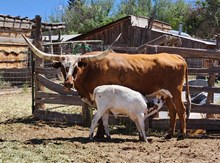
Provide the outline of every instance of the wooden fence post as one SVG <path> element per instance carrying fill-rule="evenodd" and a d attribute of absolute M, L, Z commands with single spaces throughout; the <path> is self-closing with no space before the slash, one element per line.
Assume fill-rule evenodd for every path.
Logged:
<path fill-rule="evenodd" d="M 38 15 L 36 15 L 35 18 L 35 33 L 34 42 L 33 42 L 36 47 L 40 50 L 44 49 L 42 47 L 42 39 L 41 22 L 41 17 Z M 37 78 L 38 72 L 37 74 L 35 70 L 35 98 L 38 91 L 44 91 L 44 86 L 38 82 Z M 35 55 L 34 54 L 35 62 L 35 69 L 40 67 L 43 68 L 44 66 L 44 60 L 40 58 Z M 45 104 L 41 103 L 36 103 L 35 105 L 35 109 L 45 109 Z"/>
<path fill-rule="evenodd" d="M 87 104 L 83 102 L 82 107 L 82 117 L 83 125 L 87 127 L 90 127 L 93 114 L 92 115 L 92 110 L 90 109 L 89 108 Z"/>
<path fill-rule="evenodd" d="M 215 85 L 216 76 L 215 74 L 211 74 L 208 79 L 208 86 L 211 87 Z M 214 93 L 208 93 L 207 99 L 206 103 L 211 104 L 209 103 L 213 103 L 214 99 Z M 219 50 L 220 48 L 220 34 L 216 35 L 216 50 Z M 216 60 L 212 60 L 212 65 L 210 66 L 215 67 L 219 66 L 218 65 L 218 61 Z M 207 113 L 206 118 L 213 118 L 215 117 L 214 114 L 208 114 Z"/>

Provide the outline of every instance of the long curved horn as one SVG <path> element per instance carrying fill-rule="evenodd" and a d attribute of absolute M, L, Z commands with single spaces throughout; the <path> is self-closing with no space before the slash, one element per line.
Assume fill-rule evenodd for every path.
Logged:
<path fill-rule="evenodd" d="M 95 55 L 84 55 L 80 56 L 80 58 L 86 60 L 91 61 L 100 60 L 107 56 L 112 50 L 113 45 L 118 41 L 122 34 L 121 32 L 118 36 L 110 46 L 104 51 Z"/>
<path fill-rule="evenodd" d="M 31 50 L 32 50 L 34 54 L 38 56 L 39 58 L 47 60 L 54 60 L 59 61 L 60 56 L 52 54 L 48 54 L 41 51 L 34 46 L 25 36 L 21 33 L 22 36 L 28 45 Z"/>

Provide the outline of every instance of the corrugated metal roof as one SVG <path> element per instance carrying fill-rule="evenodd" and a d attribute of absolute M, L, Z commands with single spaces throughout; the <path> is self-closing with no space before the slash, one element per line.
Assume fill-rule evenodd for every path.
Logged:
<path fill-rule="evenodd" d="M 207 41 L 191 37 L 184 35 L 180 35 L 177 33 L 175 33 L 167 31 L 168 32 L 156 29 L 151 29 L 154 31 L 156 31 L 162 33 L 167 34 L 178 37 L 194 41 L 203 43 L 207 45 L 214 45 L 212 46 L 216 45 L 216 42 L 214 41 Z"/>

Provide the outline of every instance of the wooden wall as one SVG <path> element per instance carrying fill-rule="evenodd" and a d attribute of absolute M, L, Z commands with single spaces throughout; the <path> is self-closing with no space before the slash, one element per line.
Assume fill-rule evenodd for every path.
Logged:
<path fill-rule="evenodd" d="M 81 35 L 72 39 L 71 41 L 82 40 L 103 40 L 104 44 L 104 45 L 108 45 L 112 43 L 119 34 L 122 33 L 122 37 L 120 39 L 116 44 L 118 46 L 131 47 L 135 47 L 140 46 L 140 41 L 142 36 L 141 29 L 145 29 L 145 28 L 148 24 L 148 18 L 145 18 L 133 16 L 128 16 L 124 18 L 123 18 L 111 23 L 104 26 Z M 153 28 L 162 30 L 166 31 L 168 30 L 172 28 L 167 23 L 159 21 L 155 21 L 153 24 Z"/>

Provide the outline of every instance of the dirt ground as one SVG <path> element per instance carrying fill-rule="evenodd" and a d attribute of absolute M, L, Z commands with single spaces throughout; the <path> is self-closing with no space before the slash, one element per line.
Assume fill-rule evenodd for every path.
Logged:
<path fill-rule="evenodd" d="M 118 129 L 112 130 L 111 141 L 103 140 L 92 142 L 88 140 L 89 128 L 76 125 L 72 125 L 36 120 L 31 114 L 30 94 L 18 94 L 13 96 L 9 95 L 0 95 L 0 102 L 0 162 L 75 162 L 79 163 L 84 162 L 111 162 L 116 163 L 129 162 L 150 162 L 154 163 L 161 162 L 184 162 L 201 163 L 205 162 L 210 163 L 220 161 L 220 137 L 211 135 L 205 135 L 194 138 L 188 138 L 178 141 L 174 137 L 170 140 L 164 140 L 163 137 L 153 134 L 149 137 L 153 139 L 152 143 L 139 142 L 137 133 L 130 133 L 122 132 Z M 14 100 L 16 95 L 16 100 Z"/>

